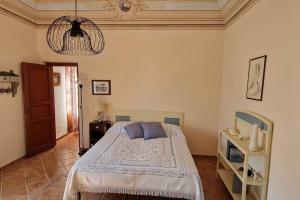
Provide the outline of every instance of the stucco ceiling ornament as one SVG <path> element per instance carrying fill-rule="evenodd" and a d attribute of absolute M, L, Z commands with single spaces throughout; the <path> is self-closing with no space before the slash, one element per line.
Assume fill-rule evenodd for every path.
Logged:
<path fill-rule="evenodd" d="M 136 15 L 139 10 L 141 10 L 142 6 L 142 4 L 141 0 L 108 0 L 111 6 L 111 10 L 114 12 L 116 17 L 118 18 L 125 19 L 133 19 Z"/>

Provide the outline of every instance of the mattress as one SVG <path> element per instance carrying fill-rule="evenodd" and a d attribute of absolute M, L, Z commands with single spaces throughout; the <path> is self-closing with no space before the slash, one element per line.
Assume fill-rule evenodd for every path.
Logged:
<path fill-rule="evenodd" d="M 130 140 L 123 127 L 132 122 L 118 122 L 108 130 L 104 137 L 97 143 L 83 156 L 75 163 L 69 173 L 64 194 L 64 200 L 76 200 L 78 192 L 103 193 L 114 193 L 158 196 L 199 200 L 204 199 L 201 181 L 196 167 L 187 145 L 186 139 L 179 126 L 161 123 L 168 137 L 148 140 L 144 140 L 143 138 Z"/>

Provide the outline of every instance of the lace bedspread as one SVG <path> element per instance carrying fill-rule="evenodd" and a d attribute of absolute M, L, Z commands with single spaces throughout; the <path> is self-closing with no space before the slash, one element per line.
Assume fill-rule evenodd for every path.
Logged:
<path fill-rule="evenodd" d="M 174 197 L 199 200 L 203 198 L 202 188 L 200 179 L 198 172 L 188 148 L 185 137 L 182 133 L 179 127 L 174 125 L 162 124 L 165 131 L 168 137 L 148 140 L 140 139 L 130 140 L 127 135 L 123 127 L 131 122 L 119 122 L 114 125 L 99 142 L 80 159 L 79 159 L 70 171 L 65 189 L 64 200 L 71 200 L 76 199 L 77 191 L 99 193 L 103 192 L 148 195 Z"/>

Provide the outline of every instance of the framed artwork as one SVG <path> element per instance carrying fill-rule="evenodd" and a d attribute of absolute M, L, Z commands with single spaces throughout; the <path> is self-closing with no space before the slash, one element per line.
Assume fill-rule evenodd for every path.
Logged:
<path fill-rule="evenodd" d="M 53 72 L 53 82 L 54 86 L 61 86 L 61 74 L 56 72 Z"/>
<path fill-rule="evenodd" d="M 111 81 L 109 80 L 92 80 L 92 94 L 95 95 L 111 95 Z"/>
<path fill-rule="evenodd" d="M 254 58 L 249 61 L 249 69 L 248 74 L 247 89 L 246 98 L 249 99 L 260 101 L 262 101 L 263 95 L 264 84 L 265 72 L 267 56 L 265 56 L 267 55 L 255 58 Z"/>

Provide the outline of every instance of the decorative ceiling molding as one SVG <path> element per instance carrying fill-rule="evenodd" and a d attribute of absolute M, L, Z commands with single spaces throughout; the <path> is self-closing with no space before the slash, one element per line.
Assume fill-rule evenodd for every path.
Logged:
<path fill-rule="evenodd" d="M 255 5 L 259 0 L 231 0 L 225 5 L 222 11 L 222 12 L 224 19 L 224 23 L 226 27 L 228 27 L 232 24 L 241 16 L 248 11 L 251 7 Z"/>
<path fill-rule="evenodd" d="M 162 11 L 192 11 L 211 10 L 219 10 L 221 9 L 219 5 L 218 1 L 192 1 L 155 1 L 145 0 L 142 2 L 143 6 L 143 10 Z"/>
<path fill-rule="evenodd" d="M 18 0 L 38 11 L 44 11 L 48 10 L 49 11 L 66 11 L 66 10 L 70 11 L 74 11 L 74 0 L 70 1 L 65 0 L 59 1 L 52 0 L 48 1 L 44 1 L 26 0 Z M 109 0 L 103 0 L 93 1 L 89 0 L 91 1 L 79 1 L 78 4 L 78 10 L 86 11 L 87 10 L 109 10 L 110 7 Z"/>
<path fill-rule="evenodd" d="M 145 5 L 142 7 L 146 10 L 221 10 L 228 1 L 229 0 L 128 0 L 134 3 L 139 3 Z M 37 10 L 74 10 L 74 1 L 66 0 L 48 0 L 44 1 L 28 0 L 18 0 L 28 5 Z M 86 0 L 78 2 L 78 10 L 105 10 L 109 8 L 109 4 L 114 3 L 118 3 L 118 0 Z"/>
<path fill-rule="evenodd" d="M 88 18 L 105 29 L 224 29 L 234 22 L 240 16 L 259 0 L 127 0 L 131 2 L 131 9 L 127 12 L 123 12 L 120 8 L 117 0 L 81 0 L 78 5 L 79 15 Z M 36 27 L 41 27 L 48 26 L 55 19 L 63 15 L 74 15 L 74 4 L 73 0 L 0 0 L 0 13 L 10 16 Z"/>
<path fill-rule="evenodd" d="M 219 8 L 222 9 L 226 4 L 229 0 L 217 0 L 219 5 Z"/>

